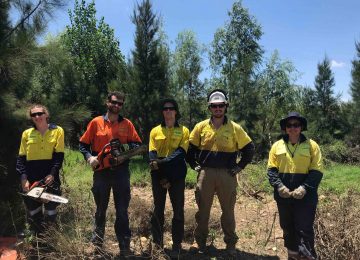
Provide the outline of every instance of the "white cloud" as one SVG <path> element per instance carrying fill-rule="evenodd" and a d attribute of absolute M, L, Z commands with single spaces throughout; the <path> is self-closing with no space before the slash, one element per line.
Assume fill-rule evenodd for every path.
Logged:
<path fill-rule="evenodd" d="M 340 68 L 345 67 L 346 64 L 343 62 L 338 62 L 334 60 L 331 60 L 331 68 Z"/>

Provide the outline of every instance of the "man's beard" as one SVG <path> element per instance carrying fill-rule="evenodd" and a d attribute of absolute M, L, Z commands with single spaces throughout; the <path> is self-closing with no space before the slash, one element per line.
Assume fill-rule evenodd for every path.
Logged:
<path fill-rule="evenodd" d="M 118 108 L 110 106 L 109 108 L 108 106 L 108 111 L 113 114 L 119 114 L 120 110 L 120 108 Z"/>

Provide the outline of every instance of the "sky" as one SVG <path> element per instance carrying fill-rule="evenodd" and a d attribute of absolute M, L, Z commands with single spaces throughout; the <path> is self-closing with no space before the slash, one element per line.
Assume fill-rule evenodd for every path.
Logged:
<path fill-rule="evenodd" d="M 317 74 L 317 65 L 327 56 L 331 62 L 336 84 L 334 90 L 335 94 L 341 94 L 341 99 L 345 101 L 350 100 L 349 85 L 351 81 L 351 61 L 356 57 L 355 42 L 360 42 L 360 0 L 243 0 L 242 4 L 262 27 L 263 35 L 259 43 L 265 51 L 264 58 L 268 58 L 277 49 L 281 59 L 291 61 L 300 74 L 299 78 L 295 83 L 313 88 L 315 78 Z M 186 30 L 191 30 L 195 32 L 199 43 L 209 46 L 217 29 L 222 28 L 229 19 L 228 14 L 234 1 L 230 0 L 152 0 L 153 11 L 162 17 L 165 33 L 167 34 L 171 49 L 175 48 L 175 40 L 179 32 Z M 130 20 L 137 1 L 133 0 L 96 0 L 95 4 L 98 18 L 104 17 L 106 23 L 115 30 L 115 35 L 120 42 L 120 48 L 125 57 L 129 56 L 134 46 L 134 37 L 135 27 Z M 62 10 L 57 12 L 48 27 L 48 33 L 55 35 L 63 31 L 66 25 L 70 24 L 67 10 L 74 8 L 74 0 L 69 0 L 68 6 Z M 202 77 L 210 77 L 210 68 L 203 73 Z M 209 61 L 204 61 L 204 67 L 208 67 Z"/>

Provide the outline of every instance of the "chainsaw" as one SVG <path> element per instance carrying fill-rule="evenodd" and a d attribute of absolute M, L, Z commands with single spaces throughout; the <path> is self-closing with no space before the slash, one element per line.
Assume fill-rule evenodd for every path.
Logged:
<path fill-rule="evenodd" d="M 67 203 L 68 201 L 69 200 L 65 198 L 54 194 L 48 193 L 47 194 L 46 190 L 48 186 L 44 183 L 44 180 L 34 182 L 31 186 L 30 189 L 27 193 L 21 193 L 22 195 L 30 197 L 36 200 L 46 201 L 50 201 L 60 203 Z"/>
<path fill-rule="evenodd" d="M 98 159 L 99 163 L 98 167 L 94 170 L 98 171 L 103 169 L 108 168 L 114 169 L 126 160 L 127 160 L 134 156 L 144 153 L 148 151 L 147 145 L 142 145 L 132 149 L 129 148 L 129 145 L 125 144 L 121 144 L 119 139 L 112 139 L 109 143 L 104 146 L 102 150 L 98 155 Z"/>

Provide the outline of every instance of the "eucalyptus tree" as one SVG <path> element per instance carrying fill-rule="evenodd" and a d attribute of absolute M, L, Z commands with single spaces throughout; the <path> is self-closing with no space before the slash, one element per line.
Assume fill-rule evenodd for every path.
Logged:
<path fill-rule="evenodd" d="M 102 112 L 103 98 L 108 91 L 108 84 L 113 80 L 117 79 L 119 70 L 125 70 L 125 65 L 124 58 L 119 47 L 119 41 L 115 38 L 113 29 L 105 22 L 103 17 L 98 21 L 96 17 L 96 10 L 94 0 L 87 5 L 85 0 L 75 0 L 74 11 L 69 10 L 70 25 L 66 26 L 66 31 L 63 35 L 63 39 L 67 48 L 70 53 L 76 68 L 81 74 L 83 80 L 80 89 L 82 96 L 78 97 L 85 101 L 90 108 L 95 112 Z"/>
<path fill-rule="evenodd" d="M 289 61 L 281 61 L 278 51 L 274 51 L 269 60 L 264 65 L 264 69 L 259 74 L 257 78 L 257 87 L 260 99 L 260 101 L 256 108 L 261 116 L 256 122 L 253 139 L 257 141 L 257 151 L 260 156 L 264 157 L 274 141 L 274 137 L 279 135 L 280 130 L 278 124 L 279 120 L 290 111 L 299 111 L 300 107 L 300 93 L 298 88 L 294 83 L 298 76 L 298 74 L 293 64 Z"/>
<path fill-rule="evenodd" d="M 214 71 L 214 75 L 220 79 L 221 85 L 225 87 L 229 94 L 230 105 L 230 111 L 235 120 L 245 120 L 248 126 L 251 126 L 251 121 L 256 120 L 258 116 L 254 107 L 258 100 L 254 82 L 254 76 L 257 67 L 261 61 L 263 51 L 259 43 L 259 41 L 263 33 L 261 27 L 253 16 L 249 14 L 248 10 L 242 6 L 241 1 L 236 1 L 233 5 L 231 11 L 228 12 L 229 19 L 224 26 L 216 31 L 212 45 L 212 49 L 210 53 L 210 62 Z"/>
<path fill-rule="evenodd" d="M 190 127 L 194 127 L 195 123 L 204 118 L 204 109 L 202 109 L 206 95 L 204 85 L 199 78 L 202 71 L 202 56 L 205 50 L 204 46 L 199 43 L 194 32 L 190 30 L 186 30 L 179 33 L 176 39 L 176 45 L 174 54 L 172 67 L 173 71 L 173 84 L 175 88 L 174 91 L 179 100 L 181 110 L 184 123 Z"/>
<path fill-rule="evenodd" d="M 166 57 L 162 56 L 166 48 L 163 47 L 160 29 L 160 21 L 158 17 L 153 11 L 151 2 L 146 0 L 136 5 L 133 12 L 132 21 L 136 27 L 135 34 L 135 48 L 132 52 L 132 56 L 129 62 L 129 68 L 130 80 L 129 87 L 130 95 L 129 102 L 130 100 L 132 118 L 140 129 L 143 140 L 147 141 L 151 129 L 159 120 L 159 99 L 168 95 L 168 69 Z"/>

